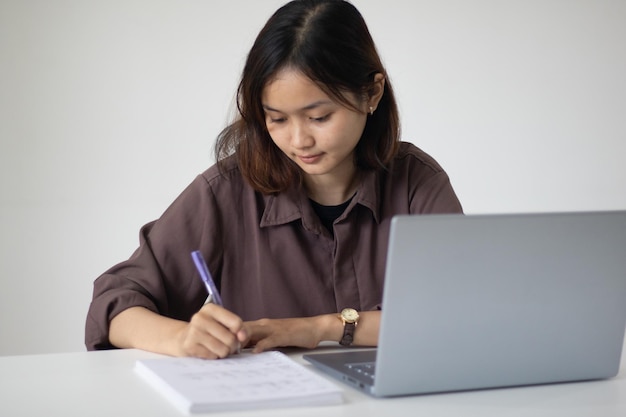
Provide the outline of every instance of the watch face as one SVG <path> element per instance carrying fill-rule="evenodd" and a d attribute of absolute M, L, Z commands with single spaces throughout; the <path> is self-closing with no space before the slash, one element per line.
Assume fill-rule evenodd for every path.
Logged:
<path fill-rule="evenodd" d="M 354 323 L 358 320 L 359 316 L 358 312 L 354 309 L 350 308 L 345 308 L 347 309 L 342 310 L 341 314 L 343 318 L 343 319 L 350 323 Z"/>

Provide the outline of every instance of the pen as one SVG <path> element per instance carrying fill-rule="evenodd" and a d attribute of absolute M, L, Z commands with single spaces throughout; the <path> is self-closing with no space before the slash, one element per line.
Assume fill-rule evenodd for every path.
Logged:
<path fill-rule="evenodd" d="M 223 307 L 222 299 L 213 280 L 207 265 L 200 251 L 195 250 L 191 254 L 192 258 L 197 269 L 202 279 L 209 294 L 204 304 L 212 303 Z M 238 344 L 236 352 L 240 354 L 241 348 L 240 341 Z"/>
<path fill-rule="evenodd" d="M 193 251 L 191 255 L 197 270 L 207 289 L 209 295 L 204 304 L 213 303 L 217 305 L 223 306 L 222 300 L 220 295 L 210 273 L 207 265 L 200 251 Z"/>

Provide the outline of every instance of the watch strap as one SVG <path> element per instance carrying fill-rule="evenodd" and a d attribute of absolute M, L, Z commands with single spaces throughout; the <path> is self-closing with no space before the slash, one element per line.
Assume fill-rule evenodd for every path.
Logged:
<path fill-rule="evenodd" d="M 354 334 L 356 326 L 356 324 L 354 323 L 349 323 L 345 322 L 344 325 L 344 332 L 342 338 L 339 343 L 343 346 L 350 346 L 352 343 L 354 339 Z"/>

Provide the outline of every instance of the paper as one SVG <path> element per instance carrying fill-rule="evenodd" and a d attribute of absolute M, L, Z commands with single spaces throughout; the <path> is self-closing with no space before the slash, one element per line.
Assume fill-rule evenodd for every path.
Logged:
<path fill-rule="evenodd" d="M 279 352 L 265 352 L 259 354 L 243 353 L 221 360 L 206 360 L 194 358 L 164 358 L 140 360 L 136 363 L 135 370 L 170 400 L 173 404 L 186 413 L 264 408 L 340 404 L 343 400 L 340 389 L 330 381 L 318 375 Z"/>

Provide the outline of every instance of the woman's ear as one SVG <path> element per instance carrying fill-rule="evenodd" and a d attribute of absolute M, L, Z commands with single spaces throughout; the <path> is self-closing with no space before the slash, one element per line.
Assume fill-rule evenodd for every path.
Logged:
<path fill-rule="evenodd" d="M 376 73 L 374 77 L 374 82 L 369 91 L 367 103 L 369 113 L 372 114 L 376 110 L 379 103 L 383 95 L 385 86 L 385 79 L 384 75 L 380 73 Z"/>

